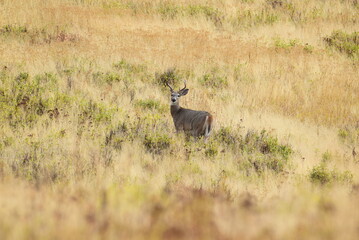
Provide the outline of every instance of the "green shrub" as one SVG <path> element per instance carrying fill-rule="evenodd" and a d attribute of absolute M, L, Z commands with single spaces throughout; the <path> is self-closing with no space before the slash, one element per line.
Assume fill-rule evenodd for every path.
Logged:
<path fill-rule="evenodd" d="M 340 137 L 343 141 L 344 140 L 349 136 L 349 131 L 346 129 L 339 129 L 338 132 L 339 139 Z"/>
<path fill-rule="evenodd" d="M 324 165 L 321 165 L 314 167 L 311 171 L 309 176 L 311 181 L 314 182 L 324 184 L 329 183 L 332 179 L 331 173 L 330 172 Z"/>
<path fill-rule="evenodd" d="M 159 133 L 155 133 L 153 134 L 149 134 L 144 137 L 144 139 L 143 143 L 146 149 L 151 152 L 154 153 L 158 154 L 162 153 L 162 151 L 170 147 L 171 141 L 170 137 L 166 134 Z"/>
<path fill-rule="evenodd" d="M 310 45 L 307 43 L 306 43 L 303 49 L 305 50 L 303 51 L 306 51 L 308 53 L 312 53 L 314 51 L 314 47 Z"/>
<path fill-rule="evenodd" d="M 288 162 L 284 160 L 275 156 L 266 155 L 260 154 L 254 154 L 250 156 L 249 156 L 248 160 L 241 163 L 242 167 L 245 166 L 248 168 L 248 166 L 254 169 L 256 173 L 261 174 L 266 170 L 270 170 L 276 172 L 274 173 L 278 173 L 283 172 Z M 250 163 L 248 164 L 247 165 L 247 161 Z"/>
<path fill-rule="evenodd" d="M 156 75 L 155 79 L 157 84 L 161 86 L 163 86 L 167 88 L 166 83 L 170 84 L 173 88 L 177 87 L 180 83 L 183 78 L 182 74 L 175 68 L 169 68 L 169 69 L 162 73 L 156 73 Z"/>
<path fill-rule="evenodd" d="M 349 171 L 339 172 L 335 170 L 330 171 L 324 164 L 319 164 L 321 165 L 316 166 L 310 171 L 309 176 L 311 182 L 316 183 L 324 184 L 335 183 L 351 183 L 353 179 L 353 174 Z"/>
<path fill-rule="evenodd" d="M 44 44 L 44 43 L 48 44 L 52 42 L 64 42 L 66 41 L 75 42 L 80 40 L 79 36 L 75 34 L 68 33 L 63 29 L 56 28 L 56 31 L 50 32 L 44 28 L 36 28 L 30 29 L 25 26 L 15 25 L 4 25 L 0 30 L 0 36 L 4 36 L 8 37 L 9 36 L 28 41 L 32 44 Z"/>
<path fill-rule="evenodd" d="M 327 151 L 323 153 L 322 156 L 322 161 L 323 163 L 327 163 L 331 161 L 333 157 L 332 158 L 332 154 L 328 151 Z"/>
<path fill-rule="evenodd" d="M 274 40 L 274 44 L 276 48 L 279 48 L 288 49 L 298 45 L 298 40 L 294 39 L 291 39 L 287 41 L 283 40 L 279 38 L 275 38 Z"/>
<path fill-rule="evenodd" d="M 27 72 L 21 72 L 16 75 L 7 75 L 3 73 L 2 80 L 2 85 L 5 90 L 0 89 L 0 117 L 7 120 L 10 126 L 14 127 L 21 126 L 33 126 L 40 118 L 42 116 L 52 111 L 56 111 L 56 115 L 58 116 L 60 107 L 67 106 L 69 98 L 63 94 L 59 92 L 58 88 L 57 75 L 50 73 L 39 74 L 32 78 Z"/>
<path fill-rule="evenodd" d="M 274 12 L 268 9 L 263 9 L 262 11 L 258 12 L 254 12 L 250 10 L 240 11 L 238 11 L 235 17 L 231 21 L 233 26 L 236 27 L 250 27 L 260 25 L 271 25 L 279 21 L 279 19 L 278 15 Z"/>
<path fill-rule="evenodd" d="M 240 163 L 240 168 L 251 166 L 257 173 L 261 174 L 265 169 L 271 170 L 277 173 L 282 172 L 289 163 L 289 158 L 293 152 L 292 148 L 288 145 L 282 144 L 279 143 L 277 138 L 271 135 L 265 130 L 263 130 L 259 133 L 250 129 L 245 136 L 239 147 L 244 153 L 249 154 L 248 162 L 244 161 Z"/>
<path fill-rule="evenodd" d="M 94 82 L 100 85 L 106 84 L 111 85 L 117 84 L 121 82 L 124 83 L 126 88 L 127 88 L 134 83 L 134 79 L 147 80 L 150 76 L 147 71 L 146 65 L 134 64 L 130 63 L 124 60 L 120 61 L 113 64 L 113 71 L 102 72 L 102 71 L 95 72 L 92 76 Z"/>
<path fill-rule="evenodd" d="M 118 73 L 114 72 L 98 72 L 93 74 L 93 78 L 94 82 L 102 84 L 107 84 L 111 85 L 119 82 L 123 79 L 121 77 Z"/>
<path fill-rule="evenodd" d="M 122 60 L 118 62 L 113 64 L 113 66 L 116 70 L 121 71 L 123 71 L 129 74 L 137 74 L 142 73 L 147 71 L 147 69 L 145 65 L 139 64 L 134 64 L 130 63 L 125 60 Z"/>
<path fill-rule="evenodd" d="M 121 124 L 117 129 L 110 130 L 108 134 L 105 137 L 105 146 L 108 146 L 112 147 L 116 150 L 120 150 L 122 149 L 122 145 L 127 139 L 128 141 L 128 136 L 127 134 L 128 130 L 125 124 Z"/>
<path fill-rule="evenodd" d="M 359 57 L 359 32 L 354 32 L 350 34 L 342 31 L 333 31 L 331 35 L 324 38 L 325 43 L 330 47 L 334 48 L 346 54 L 351 57 Z"/>
<path fill-rule="evenodd" d="M 205 74 L 201 77 L 199 79 L 200 84 L 207 87 L 212 87 L 217 89 L 226 87 L 228 86 L 228 82 L 227 77 L 220 73 L 220 72 L 217 68 L 213 68 L 210 72 Z"/>
<path fill-rule="evenodd" d="M 157 100 L 152 99 L 148 99 L 146 100 L 138 100 L 135 104 L 135 106 L 137 106 L 143 109 L 156 110 L 160 111 L 161 112 L 165 112 L 167 108 L 167 107 L 163 105 Z"/>
<path fill-rule="evenodd" d="M 359 141 L 359 125 L 358 127 L 354 127 L 348 126 L 349 127 L 342 128 L 338 130 L 338 136 L 342 142 L 347 144 L 355 146 Z"/>
<path fill-rule="evenodd" d="M 228 146 L 238 145 L 242 143 L 242 137 L 239 133 L 235 131 L 230 127 L 222 127 L 217 131 L 215 132 L 213 138 L 225 145 Z"/>
<path fill-rule="evenodd" d="M 28 30 L 26 26 L 14 25 L 6 25 L 1 28 L 0 29 L 0 35 L 18 34 L 28 33 Z"/>
<path fill-rule="evenodd" d="M 282 144 L 279 143 L 277 138 L 270 135 L 266 130 L 262 130 L 259 134 L 257 132 L 249 130 L 246 135 L 244 139 L 244 143 L 242 147 L 244 151 L 251 152 L 258 150 L 263 154 L 269 154 L 276 155 L 283 159 L 284 160 L 288 160 L 290 156 L 293 152 L 292 148 L 288 145 Z"/>
<path fill-rule="evenodd" d="M 187 5 L 184 10 L 186 13 L 186 15 L 193 16 L 204 16 L 208 19 L 207 20 L 211 21 L 218 27 L 222 25 L 223 18 L 224 14 L 219 11 L 219 10 L 209 6 L 201 5 Z"/>
<path fill-rule="evenodd" d="M 174 19 L 181 11 L 180 7 L 174 4 L 164 2 L 164 3 L 161 4 L 158 9 L 159 14 L 161 15 L 163 19 Z"/>
<path fill-rule="evenodd" d="M 215 157 L 218 153 L 218 146 L 216 142 L 215 141 L 211 141 L 205 145 L 205 154 L 206 156 L 211 158 Z"/>
<path fill-rule="evenodd" d="M 85 101 L 80 103 L 79 123 L 82 124 L 87 121 L 90 121 L 96 124 L 105 123 L 110 123 L 112 119 L 115 112 L 118 111 L 118 108 L 114 106 L 114 107 L 109 106 L 104 104 L 105 103 L 98 103 L 91 100 L 87 101 Z"/>

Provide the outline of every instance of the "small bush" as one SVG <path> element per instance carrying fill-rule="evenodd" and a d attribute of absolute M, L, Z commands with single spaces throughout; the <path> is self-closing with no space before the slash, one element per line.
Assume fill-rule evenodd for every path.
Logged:
<path fill-rule="evenodd" d="M 216 142 L 212 141 L 210 142 L 209 143 L 205 145 L 205 154 L 206 156 L 211 158 L 216 156 L 218 153 L 218 144 L 217 146 Z"/>
<path fill-rule="evenodd" d="M 94 73 L 93 76 L 94 81 L 101 84 L 105 83 L 106 84 L 112 85 L 112 84 L 120 82 L 122 79 L 120 75 L 118 73 L 114 72 L 96 72 L 98 73 Z"/>
<path fill-rule="evenodd" d="M 323 163 L 327 163 L 331 161 L 333 157 L 332 158 L 332 154 L 328 151 L 327 151 L 323 153 L 322 156 L 322 161 Z"/>
<path fill-rule="evenodd" d="M 161 15 L 163 19 L 174 19 L 181 11 L 180 7 L 176 5 L 168 3 L 163 3 L 158 9 L 159 14 Z"/>
<path fill-rule="evenodd" d="M 143 109 L 156 110 L 162 112 L 166 111 L 167 107 L 163 105 L 158 101 L 153 99 L 148 99 L 146 100 L 138 100 L 135 104 L 135 106 L 137 106 Z"/>
<path fill-rule="evenodd" d="M 180 81 L 184 78 L 183 77 L 177 69 L 173 68 L 169 68 L 169 69 L 162 73 L 156 73 L 156 77 L 155 78 L 158 85 L 166 87 L 166 82 L 174 88 L 179 85 Z"/>
<path fill-rule="evenodd" d="M 213 138 L 220 142 L 221 143 L 227 146 L 231 146 L 242 143 L 242 138 L 240 134 L 232 129 L 231 127 L 222 127 L 215 133 Z"/>
<path fill-rule="evenodd" d="M 249 164 L 248 165 L 246 160 L 242 164 L 242 165 L 247 167 L 248 169 L 248 166 L 252 167 L 255 171 L 256 173 L 261 174 L 266 170 L 270 170 L 276 172 L 274 173 L 278 173 L 283 172 L 284 169 L 287 164 L 287 162 L 282 159 L 279 158 L 274 156 L 266 155 L 255 154 L 252 156 L 250 156 L 248 160 Z"/>
<path fill-rule="evenodd" d="M 222 24 L 223 18 L 223 14 L 217 9 L 215 9 L 209 6 L 199 5 L 190 5 L 186 7 L 185 6 L 185 10 L 187 14 L 187 15 L 194 16 L 205 16 L 208 20 L 213 22 L 215 26 L 220 27 Z"/>
<path fill-rule="evenodd" d="M 22 126 L 32 126 L 39 120 L 41 116 L 46 115 L 51 113 L 52 117 L 60 115 L 59 109 L 69 105 L 69 101 L 70 97 L 67 95 L 59 92 L 58 87 L 57 75 L 50 73 L 44 73 L 31 77 L 27 72 L 21 72 L 16 75 L 9 75 L 2 77 L 3 83 L 2 81 L 3 86 L 6 91 L 0 91 L 0 107 L 3 109 L 0 112 L 0 117 L 7 120 L 8 124 L 13 127 Z"/>
<path fill-rule="evenodd" d="M 311 181 L 314 182 L 323 184 L 327 183 L 331 181 L 331 174 L 327 168 L 323 165 L 319 165 L 319 166 L 314 167 L 311 171 L 309 176 Z"/>
<path fill-rule="evenodd" d="M 309 174 L 309 179 L 310 177 L 311 182 L 316 183 L 324 184 L 335 183 L 351 183 L 353 179 L 353 174 L 349 171 L 339 172 L 335 170 L 330 171 L 324 164 L 320 164 L 320 165 L 314 167 Z"/>
<path fill-rule="evenodd" d="M 279 38 L 275 38 L 274 40 L 274 44 L 276 48 L 279 48 L 288 49 L 298 45 L 299 44 L 298 40 L 294 39 L 291 39 L 287 41 L 283 40 Z"/>
<path fill-rule="evenodd" d="M 27 33 L 28 31 L 27 27 L 26 26 L 14 25 L 6 25 L 1 28 L 0 29 L 0 35 L 11 34 L 20 34 Z"/>
<path fill-rule="evenodd" d="M 154 133 L 155 134 L 147 135 L 145 137 L 143 143 L 147 150 L 154 153 L 158 154 L 162 153 L 162 151 L 170 147 L 171 141 L 170 137 L 166 134 Z"/>
<path fill-rule="evenodd" d="M 0 30 L 0 36 L 13 37 L 24 40 L 26 40 L 33 44 L 45 44 L 43 43 L 49 44 L 52 42 L 64 42 L 68 41 L 72 42 L 76 42 L 80 40 L 79 36 L 75 34 L 67 33 L 65 30 L 57 28 L 54 32 L 50 32 L 43 28 L 38 28 L 30 29 L 25 26 L 17 25 L 4 25 Z"/>
<path fill-rule="evenodd" d="M 306 43 L 303 49 L 304 49 L 304 51 L 308 53 L 312 53 L 314 51 L 314 47 L 313 46 L 308 44 L 309 43 Z"/>
<path fill-rule="evenodd" d="M 245 151 L 250 152 L 254 152 L 252 151 L 258 150 L 263 154 L 270 154 L 277 155 L 284 160 L 288 160 L 290 156 L 293 152 L 292 148 L 288 145 L 281 144 L 279 143 L 277 138 L 270 135 L 266 130 L 262 130 L 259 134 L 256 132 L 252 131 L 248 131 L 244 139 L 244 143 L 242 147 Z"/>
<path fill-rule="evenodd" d="M 245 169 L 251 166 L 257 173 L 261 174 L 265 169 L 271 170 L 277 173 L 284 171 L 289 162 L 289 158 L 293 152 L 292 148 L 288 145 L 282 144 L 279 143 L 277 138 L 270 135 L 267 131 L 263 130 L 259 133 L 251 130 L 249 130 L 245 136 L 242 142 L 239 146 L 243 152 L 249 154 L 249 159 L 240 163 L 240 167 Z"/>
<path fill-rule="evenodd" d="M 268 9 L 265 9 L 259 12 L 254 12 L 250 10 L 240 11 L 237 12 L 237 14 L 232 21 L 232 25 L 235 27 L 250 27 L 260 25 L 271 25 L 278 21 L 279 21 L 279 19 L 278 15 L 274 12 Z"/>
<path fill-rule="evenodd" d="M 110 123 L 112 119 L 114 114 L 118 109 L 115 107 L 108 106 L 102 103 L 100 103 L 94 102 L 90 100 L 91 101 L 85 101 L 81 103 L 80 102 L 80 106 L 79 123 L 82 124 L 88 121 L 98 124 L 103 123 Z"/>
<path fill-rule="evenodd" d="M 353 127 L 347 126 L 349 127 L 342 128 L 338 130 L 338 136 L 342 142 L 343 142 L 350 145 L 356 145 L 359 141 L 359 126 L 355 127 Z"/>
<path fill-rule="evenodd" d="M 344 140 L 349 136 L 349 131 L 346 129 L 339 129 L 338 132 L 339 139 L 340 138 Z"/>
<path fill-rule="evenodd" d="M 217 89 L 219 88 L 223 88 L 228 86 L 228 82 L 227 77 L 221 74 L 218 69 L 215 68 L 210 71 L 210 72 L 205 74 L 201 77 L 199 79 L 200 84 L 207 87 L 212 87 Z"/>
<path fill-rule="evenodd" d="M 359 32 L 354 32 L 350 34 L 342 31 L 334 31 L 331 35 L 324 38 L 325 43 L 330 47 L 334 48 L 346 54 L 351 57 L 359 57 Z"/>

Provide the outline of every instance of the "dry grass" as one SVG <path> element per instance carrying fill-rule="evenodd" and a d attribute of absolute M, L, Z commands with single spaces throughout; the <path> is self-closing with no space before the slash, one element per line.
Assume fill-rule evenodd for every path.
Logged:
<path fill-rule="evenodd" d="M 358 165 L 359 139 L 359 68 L 357 55 L 349 56 L 326 45 L 324 39 L 337 29 L 350 34 L 358 29 L 359 9 L 357 1 L 249 1 L 128 1 L 90 0 L 80 1 L 0 0 L 0 217 L 0 239 L 126 239 L 171 238 L 194 239 L 355 239 L 359 237 L 359 210 L 356 206 L 359 199 L 359 169 Z M 216 126 L 210 143 L 187 141 L 182 135 L 176 136 L 167 107 L 168 93 L 155 77 L 174 66 L 179 78 L 187 78 L 190 91 L 180 104 L 196 109 L 205 109 L 215 114 Z M 310 178 L 311 170 L 321 163 L 337 174 L 326 184 L 321 185 Z M 294 151 L 286 161 L 285 145 Z M 221 129 L 229 130 L 224 139 L 218 137 Z M 264 128 L 267 134 L 263 141 L 259 134 Z M 270 165 L 274 161 L 284 165 L 278 168 Z M 156 141 L 164 143 L 163 148 L 156 146 Z M 320 176 L 332 176 L 329 171 Z"/>

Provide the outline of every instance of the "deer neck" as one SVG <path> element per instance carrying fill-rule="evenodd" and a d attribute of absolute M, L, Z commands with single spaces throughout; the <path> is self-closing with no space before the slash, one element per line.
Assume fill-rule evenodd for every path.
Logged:
<path fill-rule="evenodd" d="M 178 103 L 174 104 L 171 104 L 171 107 L 170 108 L 172 117 L 174 117 L 176 114 L 181 108 Z"/>

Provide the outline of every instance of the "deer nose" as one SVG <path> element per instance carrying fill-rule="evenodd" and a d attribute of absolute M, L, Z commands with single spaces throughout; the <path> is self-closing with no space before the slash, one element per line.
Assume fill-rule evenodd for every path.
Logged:
<path fill-rule="evenodd" d="M 174 98 L 171 99 L 172 102 L 176 102 L 176 99 Z"/>

